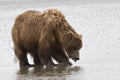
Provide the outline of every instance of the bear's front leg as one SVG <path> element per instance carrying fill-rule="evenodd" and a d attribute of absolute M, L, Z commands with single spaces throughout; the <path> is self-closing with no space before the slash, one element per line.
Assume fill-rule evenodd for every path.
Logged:
<path fill-rule="evenodd" d="M 52 57 L 59 63 L 58 66 L 60 65 L 63 66 L 71 66 L 72 64 L 69 60 L 69 58 L 66 54 L 61 44 L 59 43 L 57 43 L 54 48 L 53 50 Z"/>
<path fill-rule="evenodd" d="M 42 64 L 46 66 L 46 68 L 49 67 L 47 68 L 52 67 L 57 66 L 53 63 L 51 55 L 52 51 L 50 48 L 40 48 L 38 51 L 39 58 L 41 59 Z"/>

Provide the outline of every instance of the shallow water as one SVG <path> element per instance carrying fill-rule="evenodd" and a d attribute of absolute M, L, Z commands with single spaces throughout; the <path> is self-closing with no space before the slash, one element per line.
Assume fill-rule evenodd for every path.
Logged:
<path fill-rule="evenodd" d="M 111 0 L 98 1 L 94 0 L 75 0 L 77 1 L 72 0 L 66 1 L 62 0 L 59 2 L 51 0 L 52 1 L 43 0 L 39 1 L 39 0 L 34 1 L 34 0 L 25 1 L 13 0 L 0 0 L 0 46 L 1 44 L 0 51 L 0 80 L 120 80 L 120 28 L 120 3 L 119 1 Z M 11 38 L 11 30 L 16 16 L 21 13 L 29 9 L 39 10 L 42 11 L 49 8 L 54 8 L 52 7 L 60 9 L 63 13 L 68 21 L 79 34 L 80 32 L 83 36 L 83 47 L 80 51 L 80 61 L 76 62 L 72 61 L 73 65 L 72 67 L 64 68 L 66 67 L 50 69 L 45 69 L 38 67 L 20 70 L 18 65 L 18 61 L 16 59 L 14 55 L 13 48 L 13 44 Z M 29 55 L 29 62 L 32 63 L 32 59 Z"/>

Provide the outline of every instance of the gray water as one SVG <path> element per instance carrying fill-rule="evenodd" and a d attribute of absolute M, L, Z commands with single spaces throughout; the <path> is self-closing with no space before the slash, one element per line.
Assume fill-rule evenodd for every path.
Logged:
<path fill-rule="evenodd" d="M 120 28 L 120 1 L 116 0 L 71 0 L 67 1 L 63 0 L 58 1 L 54 0 L 31 0 L 27 1 L 11 0 L 0 0 L 0 46 L 1 44 L 0 51 L 0 80 L 120 80 Z M 72 67 L 64 68 L 57 68 L 48 70 L 39 68 L 32 68 L 21 70 L 19 68 L 18 62 L 15 57 L 14 55 L 13 48 L 13 44 L 11 38 L 11 30 L 16 16 L 21 13 L 25 11 L 30 9 L 35 10 L 43 11 L 50 8 L 56 8 L 62 11 L 62 12 L 65 16 L 67 20 L 73 27 L 77 32 L 82 34 L 83 36 L 83 47 L 80 51 L 80 59 L 77 63 L 72 61 L 73 65 Z M 32 59 L 28 54 L 29 62 L 33 64 Z"/>

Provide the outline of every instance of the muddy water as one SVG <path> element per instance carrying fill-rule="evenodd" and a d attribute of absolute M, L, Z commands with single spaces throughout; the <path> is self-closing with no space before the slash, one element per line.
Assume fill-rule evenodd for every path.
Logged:
<path fill-rule="evenodd" d="M 43 0 L 39 1 L 39 0 L 36 1 L 32 0 L 28 1 L 10 0 L 0 0 L 0 80 L 120 80 L 120 28 L 120 3 L 119 1 L 115 2 L 115 0 L 110 0 L 110 2 L 108 2 L 108 0 L 101 1 L 89 0 L 80 0 L 73 1 L 75 0 L 64 1 L 62 0 L 59 2 L 51 0 L 52 1 Z M 51 69 L 45 69 L 38 67 L 26 69 L 19 69 L 18 62 L 15 57 L 14 55 L 13 48 L 13 44 L 11 38 L 11 30 L 16 16 L 26 10 L 30 9 L 43 11 L 43 10 L 54 7 L 60 9 L 63 13 L 68 21 L 79 34 L 80 32 L 83 36 L 83 47 L 80 51 L 80 61 L 76 62 L 72 61 L 73 65 L 72 67 L 66 67 L 68 68 L 63 67 Z M 31 64 L 32 62 L 32 58 L 28 55 L 29 61 Z"/>

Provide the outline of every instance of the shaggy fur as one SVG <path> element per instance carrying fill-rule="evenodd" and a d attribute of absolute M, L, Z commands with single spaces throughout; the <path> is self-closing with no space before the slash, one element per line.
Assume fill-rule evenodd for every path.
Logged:
<path fill-rule="evenodd" d="M 49 66 L 54 65 L 54 64 L 51 57 L 52 57 L 57 61 L 60 63 L 71 64 L 69 61 L 69 57 L 76 61 L 77 60 L 79 59 L 79 51 L 82 46 L 82 39 L 81 35 L 77 34 L 73 28 L 68 24 L 64 17 L 62 13 L 56 9 L 50 9 L 43 12 L 35 11 L 30 10 L 23 13 L 17 16 L 15 23 L 12 30 L 12 37 L 14 44 L 15 50 L 14 48 L 15 54 L 19 60 L 20 67 L 29 66 L 29 64 L 27 58 L 27 53 L 29 53 L 32 55 L 33 59 L 35 65 L 44 65 Z M 67 56 L 66 54 L 67 52 Z"/>

